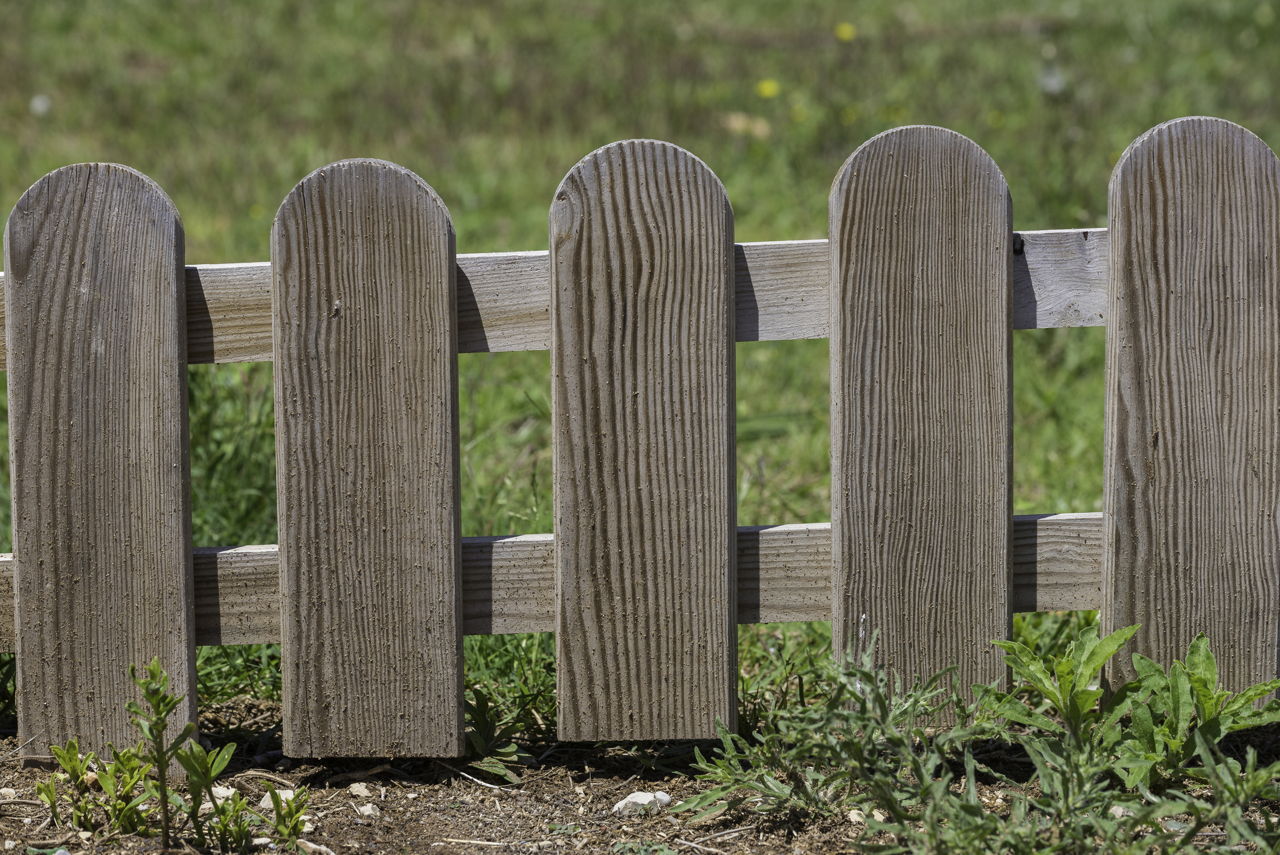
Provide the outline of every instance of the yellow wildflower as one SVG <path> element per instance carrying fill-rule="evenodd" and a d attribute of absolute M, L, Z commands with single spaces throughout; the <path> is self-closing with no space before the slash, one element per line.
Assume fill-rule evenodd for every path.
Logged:
<path fill-rule="evenodd" d="M 763 98 L 773 98 L 779 95 L 781 90 L 780 84 L 776 79 L 770 78 L 765 78 L 758 81 L 756 85 L 756 94 Z"/>
<path fill-rule="evenodd" d="M 844 42 L 849 42 L 854 40 L 857 36 L 858 32 L 855 25 L 849 22 L 839 22 L 834 29 L 834 33 L 837 39 Z"/>

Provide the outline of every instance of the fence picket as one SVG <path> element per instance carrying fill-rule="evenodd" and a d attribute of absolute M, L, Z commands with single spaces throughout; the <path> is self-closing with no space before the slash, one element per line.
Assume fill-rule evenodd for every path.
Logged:
<path fill-rule="evenodd" d="M 78 736 L 83 751 L 136 741 L 124 704 L 138 696 L 127 669 L 158 657 L 170 676 L 172 691 L 186 696 L 174 721 L 194 720 L 194 643 L 186 400 L 186 345 L 182 229 L 175 207 L 159 187 L 135 170 L 113 164 L 78 164 L 48 173 L 23 196 L 9 217 L 5 241 L 9 407 L 16 574 L 19 739 L 28 754 L 48 754 L 48 746 Z"/>
<path fill-rule="evenodd" d="M 1223 682 L 1233 689 L 1276 676 L 1280 602 L 1280 547 L 1276 515 L 1280 502 L 1280 345 L 1280 162 L 1266 144 L 1242 127 L 1215 118 L 1189 118 L 1162 124 L 1133 142 L 1116 167 L 1110 187 L 1111 263 L 1107 364 L 1106 470 L 1103 569 L 1103 623 L 1109 629 L 1141 622 L 1136 649 L 1165 663 L 1183 656 L 1196 633 L 1207 632 L 1220 659 Z M 1132 673 L 1123 662 L 1117 674 Z"/>
<path fill-rule="evenodd" d="M 282 203 L 272 234 L 284 698 L 284 750 L 294 756 L 456 756 L 463 751 L 456 380 L 455 246 L 450 216 L 435 192 L 413 173 L 391 163 L 351 159 L 321 168 L 300 182 Z"/>
<path fill-rule="evenodd" d="M 559 731 L 565 740 L 702 738 L 714 736 L 716 720 L 734 726 L 736 663 L 733 328 L 734 308 L 732 214 L 721 183 L 702 162 L 676 146 L 656 141 L 626 141 L 603 147 L 576 165 L 560 184 L 550 214 Z"/>
<path fill-rule="evenodd" d="M 878 633 L 877 660 L 907 675 L 926 675 L 956 664 L 960 686 L 1002 678 L 1006 672 L 990 640 L 1008 637 L 1011 617 L 1011 418 L 1010 315 L 1012 235 L 1008 189 L 994 161 L 973 142 L 946 129 L 919 126 L 887 131 L 858 148 L 838 174 L 830 198 L 831 296 L 831 377 L 833 628 L 837 650 L 862 649 Z"/>

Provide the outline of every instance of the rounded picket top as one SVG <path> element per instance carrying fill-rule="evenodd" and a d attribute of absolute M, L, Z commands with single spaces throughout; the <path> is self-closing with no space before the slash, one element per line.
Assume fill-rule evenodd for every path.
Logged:
<path fill-rule="evenodd" d="M 449 231 L 453 233 L 452 220 L 446 205 L 434 188 L 413 171 L 396 163 L 376 158 L 350 158 L 331 163 L 314 170 L 298 182 L 285 197 L 278 208 L 273 224 L 273 239 L 283 217 L 295 214 L 297 206 L 307 204 L 307 199 L 322 188 L 342 182 L 349 186 L 372 185 L 389 191 L 397 181 L 408 184 L 424 191 L 434 209 L 432 216 L 448 225 Z"/>
<path fill-rule="evenodd" d="M 1247 163 L 1250 169 L 1269 169 L 1275 174 L 1280 174 L 1280 159 L 1269 145 L 1252 131 L 1230 120 L 1207 116 L 1194 116 L 1174 119 L 1159 124 L 1140 135 L 1125 149 L 1112 171 L 1109 186 L 1109 204 L 1114 208 L 1120 201 L 1116 194 L 1124 192 L 1123 184 L 1133 172 L 1135 180 L 1142 183 L 1157 179 L 1176 180 L 1176 173 L 1170 174 L 1164 167 L 1154 168 L 1154 161 L 1160 160 L 1174 166 L 1194 158 L 1203 163 L 1211 159 L 1231 159 L 1238 163 Z M 1149 169 L 1156 169 L 1156 173 L 1146 174 Z"/>
<path fill-rule="evenodd" d="M 102 204 L 120 205 L 116 221 L 141 232 L 147 242 L 154 241 L 158 248 L 171 243 L 176 251 L 175 263 L 180 266 L 183 259 L 183 228 L 177 207 L 157 182 L 134 168 L 121 164 L 105 162 L 85 162 L 61 167 L 42 176 L 24 193 L 10 213 L 5 228 L 5 270 L 14 275 L 6 276 L 7 289 L 20 285 L 27 265 L 35 260 L 42 248 L 33 244 L 46 222 L 59 223 L 75 217 L 72 207 L 83 209 L 98 199 Z"/>
<path fill-rule="evenodd" d="M 906 156 L 933 156 L 940 165 L 944 161 L 954 168 L 967 164 L 978 173 L 988 173 L 992 189 L 1008 195 L 1008 186 L 1002 172 L 994 160 L 981 146 L 966 136 L 950 129 L 932 125 L 910 125 L 887 130 L 874 136 L 855 149 L 841 166 L 833 180 L 829 196 L 833 222 L 838 198 L 842 199 L 848 194 L 850 185 L 855 178 L 868 172 L 874 173 L 885 166 L 885 161 Z"/>
<path fill-rule="evenodd" d="M 695 198 L 701 197 L 700 209 L 711 209 L 715 196 L 722 200 L 724 223 L 731 231 L 733 219 L 732 208 L 723 183 L 703 160 L 680 146 L 664 141 L 648 139 L 632 139 L 613 142 L 592 151 L 570 169 L 557 187 L 550 211 L 552 257 L 560 241 L 573 234 L 587 196 L 653 178 L 659 184 L 669 180 L 674 187 L 693 189 Z M 663 197 L 645 196 L 642 201 L 654 205 L 673 202 L 677 196 L 673 192 Z M 641 200 L 623 194 L 623 198 L 635 203 Z M 678 212 L 670 211 L 671 216 L 678 216 Z"/>

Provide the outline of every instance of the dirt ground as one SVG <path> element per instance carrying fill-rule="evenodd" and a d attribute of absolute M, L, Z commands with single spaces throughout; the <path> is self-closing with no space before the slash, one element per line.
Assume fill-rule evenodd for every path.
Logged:
<path fill-rule="evenodd" d="M 347 760 L 316 762 L 284 758 L 279 749 L 279 704 L 243 698 L 201 712 L 201 731 L 216 747 L 234 740 L 239 748 L 221 784 L 239 789 L 254 807 L 270 787 L 293 789 L 305 785 L 312 791 L 308 811 L 313 828 L 303 836 L 310 843 L 341 853 L 625 853 L 659 855 L 677 853 L 827 853 L 849 848 L 860 828 L 846 821 L 812 825 L 800 833 L 748 816 L 733 816 L 691 825 L 683 813 L 622 819 L 610 813 L 614 804 L 634 791 L 668 792 L 674 803 L 698 792 L 698 784 L 686 775 L 669 772 L 687 762 L 687 755 L 667 757 L 657 764 L 652 753 L 641 755 L 622 749 L 558 747 L 542 756 L 520 785 L 498 785 L 486 776 L 467 773 L 460 762 Z M 34 785 L 49 775 L 48 768 L 25 766 L 17 757 L 15 737 L 0 740 L 0 785 L 17 791 L 0 800 L 0 853 L 65 848 L 69 853 L 160 852 L 159 840 L 101 835 L 92 839 L 48 826 L 49 811 L 36 799 Z M 374 816 L 361 815 L 360 808 L 373 804 Z"/>
<path fill-rule="evenodd" d="M 269 788 L 311 790 L 304 849 L 317 855 L 351 853 L 626 853 L 630 855 L 825 853 L 857 850 L 865 826 L 841 818 L 809 823 L 797 830 L 784 823 L 741 812 L 701 823 L 691 823 L 688 814 L 663 811 L 653 816 L 621 818 L 610 813 L 613 805 L 634 791 L 664 791 L 676 802 L 699 792 L 700 785 L 687 774 L 692 751 L 688 745 L 645 750 L 559 745 L 545 751 L 518 785 L 503 784 L 464 768 L 464 761 L 295 760 L 280 751 L 280 705 L 242 697 L 201 711 L 201 734 L 215 747 L 236 742 L 236 755 L 219 783 L 240 790 L 251 807 L 257 805 Z M 49 811 L 36 799 L 35 785 L 49 775 L 49 767 L 25 764 L 17 757 L 17 739 L 13 735 L 0 740 L 0 787 L 14 790 L 0 794 L 0 852 L 39 853 L 160 852 L 158 839 L 69 832 L 49 826 Z M 1251 732 L 1247 742 L 1260 752 L 1263 763 L 1280 758 L 1280 727 Z M 993 759 L 1018 781 L 1032 771 L 1025 759 L 1006 756 Z M 1000 790 L 980 784 L 979 795 L 994 811 L 1006 811 Z M 1243 755 L 1244 740 L 1228 738 L 1224 748 Z M 198 852 L 186 844 L 175 851 Z"/>

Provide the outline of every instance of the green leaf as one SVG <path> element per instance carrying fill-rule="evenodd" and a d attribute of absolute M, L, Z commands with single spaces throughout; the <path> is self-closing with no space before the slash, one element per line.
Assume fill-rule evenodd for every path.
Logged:
<path fill-rule="evenodd" d="M 1075 679 L 1078 668 L 1074 662 L 1067 658 L 1063 658 L 1054 662 L 1054 676 L 1057 686 L 1057 691 L 1060 702 L 1057 706 L 1060 713 L 1072 720 L 1076 721 L 1075 706 L 1072 702 L 1075 688 L 1077 684 Z"/>
<path fill-rule="evenodd" d="M 1185 661 L 1185 666 L 1190 674 L 1203 680 L 1211 690 L 1216 690 L 1219 678 L 1216 660 L 1209 647 L 1208 641 L 1204 633 L 1201 633 L 1190 643 Z"/>
<path fill-rule="evenodd" d="M 1175 661 L 1169 670 L 1170 730 L 1175 751 L 1187 742 L 1194 706 L 1189 678 L 1183 664 Z"/>
<path fill-rule="evenodd" d="M 1280 679 L 1257 684 L 1246 689 L 1233 697 L 1224 704 L 1220 713 L 1224 718 L 1234 715 L 1251 708 L 1254 703 L 1280 689 Z M 1273 702 L 1264 707 L 1264 711 L 1278 702 Z"/>
<path fill-rule="evenodd" d="M 1065 731 L 1060 724 L 1044 715 L 1031 709 L 1018 698 L 1000 693 L 996 693 L 988 697 L 988 708 L 994 714 L 1010 721 L 1042 730 L 1049 733 L 1061 734 Z"/>
<path fill-rule="evenodd" d="M 236 746 L 234 743 L 229 743 L 219 750 L 213 753 L 210 768 L 213 778 L 219 776 L 227 767 L 233 756 Z"/>
<path fill-rule="evenodd" d="M 1132 708 L 1131 725 L 1130 730 L 1145 752 L 1154 751 L 1157 746 L 1155 734 L 1155 729 L 1150 709 L 1146 705 L 1138 704 Z"/>
<path fill-rule="evenodd" d="M 1006 663 L 1020 680 L 1030 685 L 1049 700 L 1057 708 L 1061 708 L 1062 704 L 1055 682 L 1038 656 L 1019 642 L 1008 641 L 995 641 L 994 644 L 1008 654 L 1005 658 Z"/>
<path fill-rule="evenodd" d="M 1149 679 L 1155 680 L 1163 683 L 1166 679 L 1164 669 L 1153 660 L 1139 653 L 1133 653 L 1132 658 L 1133 667 L 1139 676 L 1139 680 L 1144 682 Z"/>
<path fill-rule="evenodd" d="M 1118 630 L 1099 640 L 1088 652 L 1081 665 L 1080 676 L 1080 682 L 1085 683 L 1092 682 L 1100 673 L 1103 667 L 1136 633 L 1141 626 L 1136 624 Z"/>

